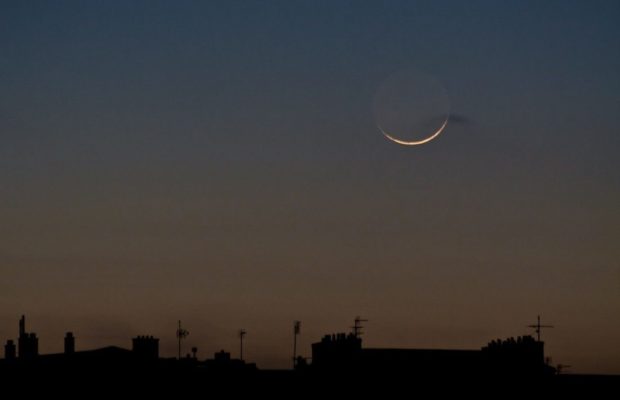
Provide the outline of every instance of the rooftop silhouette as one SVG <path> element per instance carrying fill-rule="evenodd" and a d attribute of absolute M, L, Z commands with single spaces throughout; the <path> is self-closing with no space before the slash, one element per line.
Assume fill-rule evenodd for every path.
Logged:
<path fill-rule="evenodd" d="M 73 332 L 67 332 L 64 338 L 64 352 L 56 354 L 39 354 L 37 334 L 26 331 L 26 317 L 22 316 L 19 322 L 19 333 L 17 350 L 13 339 L 7 339 L 5 346 L 5 357 L 0 362 L 0 372 L 4 375 L 14 374 L 23 376 L 53 374 L 63 371 L 74 373 L 88 371 L 100 373 L 142 373 L 147 371 L 172 375 L 189 373 L 206 380 L 215 377 L 242 377 L 256 379 L 280 379 L 290 383 L 291 379 L 307 379 L 312 382 L 321 377 L 359 378 L 368 377 L 384 379 L 397 376 L 422 382 L 430 380 L 455 380 L 518 379 L 522 381 L 535 381 L 557 379 L 558 370 L 547 363 L 544 352 L 544 343 L 531 336 L 494 340 L 479 349 L 452 350 L 432 349 L 366 348 L 362 345 L 360 318 L 358 317 L 351 333 L 341 333 L 326 335 L 312 346 L 311 364 L 304 357 L 296 357 L 293 370 L 269 371 L 260 370 L 255 364 L 232 358 L 230 353 L 222 350 L 214 354 L 212 358 L 198 360 L 196 347 L 186 357 L 170 358 L 161 357 L 159 351 L 159 339 L 148 335 L 133 337 L 131 349 L 110 346 L 97 349 L 81 350 L 76 349 L 77 338 Z M 294 334 L 298 335 L 300 324 L 295 322 Z"/>
<path fill-rule="evenodd" d="M 64 352 L 56 354 L 39 354 L 37 334 L 26 331 L 26 317 L 21 316 L 17 349 L 13 338 L 6 341 L 4 359 L 0 360 L 0 376 L 62 379 L 66 376 L 86 376 L 93 380 L 99 377 L 132 377 L 144 375 L 175 380 L 181 377 L 197 382 L 249 381 L 303 387 L 320 385 L 349 385 L 362 379 L 374 382 L 391 382 L 396 386 L 412 381 L 420 385 L 432 382 L 467 382 L 472 383 L 516 381 L 522 384 L 545 384 L 563 387 L 576 384 L 618 384 L 620 377 L 595 378 L 579 376 L 560 376 L 557 369 L 548 364 L 544 352 L 544 343 L 531 336 L 494 340 L 478 349 L 429 349 L 367 348 L 363 346 L 361 320 L 358 316 L 352 332 L 326 335 L 311 346 L 312 356 L 310 360 L 296 356 L 291 370 L 260 370 L 256 364 L 233 358 L 230 352 L 220 350 L 207 359 L 198 359 L 196 347 L 184 357 L 168 358 L 160 356 L 158 338 L 148 335 L 137 336 L 131 339 L 131 349 L 112 346 L 88 350 L 78 350 L 79 337 L 72 332 L 67 332 L 64 338 Z M 299 333 L 300 322 L 295 321 L 294 336 Z M 239 336 L 241 341 L 246 332 L 242 329 Z M 297 350 L 295 341 L 294 357 Z"/>

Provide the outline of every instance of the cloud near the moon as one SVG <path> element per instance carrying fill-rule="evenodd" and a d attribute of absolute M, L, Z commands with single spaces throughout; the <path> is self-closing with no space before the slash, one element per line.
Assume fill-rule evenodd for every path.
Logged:
<path fill-rule="evenodd" d="M 465 125 L 474 123 L 474 121 L 470 118 L 462 114 L 450 114 L 449 119 L 449 124 Z"/>
<path fill-rule="evenodd" d="M 448 125 L 468 125 L 474 123 L 472 119 L 468 117 L 463 114 L 455 114 L 448 114 Z M 428 123 L 437 125 L 442 124 L 446 117 L 445 115 L 437 115 L 427 120 Z"/>

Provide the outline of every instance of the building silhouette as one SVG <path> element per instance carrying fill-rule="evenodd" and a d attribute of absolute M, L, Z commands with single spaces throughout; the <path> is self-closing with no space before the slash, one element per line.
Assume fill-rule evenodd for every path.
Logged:
<path fill-rule="evenodd" d="M 314 373 L 331 372 L 353 374 L 408 374 L 414 376 L 450 376 L 467 374 L 474 375 L 516 375 L 520 376 L 553 374 L 554 370 L 545 363 L 544 343 L 529 336 L 492 341 L 480 349 L 468 350 L 373 348 L 364 348 L 359 333 L 325 335 L 320 342 L 312 344 L 312 364 L 300 361 L 298 371 L 310 371 Z M 19 365 L 57 368 L 147 368 L 173 367 L 192 368 L 208 371 L 248 371 L 257 370 L 256 365 L 239 359 L 233 359 L 229 352 L 222 351 L 215 353 L 212 359 L 198 360 L 195 354 L 181 359 L 161 358 L 159 352 L 159 339 L 152 336 L 144 335 L 133 337 L 131 350 L 113 346 L 84 351 L 76 351 L 74 332 L 67 332 L 64 338 L 64 352 L 59 354 L 38 355 L 38 336 L 26 331 L 26 319 L 23 315 L 19 322 L 19 334 L 17 350 L 13 340 L 8 340 L 5 345 L 5 362 L 19 361 Z"/>
<path fill-rule="evenodd" d="M 424 376 L 485 375 L 530 375 L 553 374 L 553 369 L 545 364 L 544 351 L 544 344 L 529 336 L 512 339 L 494 341 L 478 350 L 363 348 L 361 338 L 354 334 L 339 333 L 325 336 L 320 342 L 312 344 L 312 368 L 319 370 L 344 373 L 405 374 Z"/>
<path fill-rule="evenodd" d="M 73 373 L 88 371 L 117 371 L 135 372 L 153 370 L 169 372 L 195 370 L 203 372 L 234 373 L 245 371 L 257 371 L 256 364 L 248 363 L 239 359 L 233 359 L 229 352 L 222 351 L 215 353 L 213 358 L 201 361 L 197 359 L 195 351 L 193 358 L 189 355 L 185 358 L 180 359 L 172 358 L 161 358 L 159 352 L 159 339 L 149 335 L 140 335 L 133 338 L 131 350 L 114 346 L 110 346 L 97 349 L 76 351 L 76 338 L 73 332 L 66 332 L 64 339 L 64 349 L 63 353 L 39 355 L 38 350 L 38 339 L 36 334 L 26 332 L 26 319 L 23 315 L 19 322 L 18 352 L 13 340 L 7 340 L 5 347 L 5 355 L 4 360 L 0 360 L 0 373 L 7 368 L 22 371 L 46 371 L 50 372 L 69 371 Z"/>
<path fill-rule="evenodd" d="M 65 382 L 69 386 L 74 382 L 86 382 L 99 386 L 116 382 L 143 390 L 155 390 L 163 382 L 201 383 L 206 388 L 266 387 L 272 385 L 293 389 L 318 388 L 321 394 L 334 387 L 345 388 L 368 385 L 384 388 L 436 387 L 445 383 L 486 387 L 492 382 L 512 385 L 535 385 L 541 382 L 557 385 L 594 384 L 611 387 L 620 383 L 620 377 L 584 377 L 568 378 L 558 374 L 545 362 L 544 343 L 529 336 L 492 341 L 479 349 L 462 350 L 440 349 L 365 348 L 359 333 L 325 335 L 319 342 L 312 343 L 312 363 L 299 356 L 294 369 L 272 370 L 261 370 L 253 363 L 231 357 L 231 353 L 223 350 L 215 353 L 212 358 L 199 360 L 195 354 L 182 358 L 161 358 L 159 351 L 159 338 L 146 335 L 132 337 L 130 349 L 113 346 L 90 350 L 76 350 L 76 337 L 73 332 L 66 332 L 64 339 L 64 352 L 55 354 L 38 354 L 38 336 L 26 331 L 25 317 L 20 318 L 18 346 L 12 338 L 6 341 L 4 359 L 0 359 L 0 378 L 7 382 L 14 377 L 23 378 L 30 383 L 49 378 L 55 382 Z"/>

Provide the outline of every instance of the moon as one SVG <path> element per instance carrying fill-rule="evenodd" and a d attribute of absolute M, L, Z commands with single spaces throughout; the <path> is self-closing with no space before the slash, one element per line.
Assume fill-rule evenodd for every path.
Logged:
<path fill-rule="evenodd" d="M 447 127 L 450 116 L 450 101 L 448 93 L 444 85 L 436 78 L 415 68 L 407 68 L 396 72 L 386 78 L 377 89 L 373 101 L 373 110 L 376 126 L 387 140 L 403 146 L 416 146 L 425 144 L 437 138 Z"/>
<path fill-rule="evenodd" d="M 446 118 L 442 125 L 441 125 L 439 129 L 430 136 L 424 139 L 417 141 L 404 141 L 396 138 L 391 135 L 380 127 L 378 127 L 379 129 L 387 139 L 398 144 L 408 146 L 415 146 L 424 144 L 429 142 L 439 136 L 446 127 L 448 123 L 449 118 Z"/>

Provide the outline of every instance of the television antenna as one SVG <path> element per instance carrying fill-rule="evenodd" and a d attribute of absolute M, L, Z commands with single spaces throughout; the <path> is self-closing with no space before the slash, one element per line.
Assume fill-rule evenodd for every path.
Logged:
<path fill-rule="evenodd" d="M 294 370 L 296 366 L 297 352 L 297 336 L 300 335 L 301 323 L 301 321 L 294 321 L 294 333 L 293 354 L 293 368 Z"/>
<path fill-rule="evenodd" d="M 362 323 L 364 322 L 368 322 L 368 320 L 367 319 L 363 319 L 359 316 L 357 316 L 354 321 L 354 325 L 350 328 L 353 329 L 353 334 L 356 338 L 360 337 L 363 333 L 363 330 L 362 332 L 363 327 Z"/>
<path fill-rule="evenodd" d="M 181 320 L 179 320 L 178 323 L 178 328 L 176 332 L 176 336 L 178 340 L 178 358 L 180 361 L 181 357 L 181 341 L 189 335 L 189 331 L 185 329 L 183 329 L 181 324 Z"/>
<path fill-rule="evenodd" d="M 541 325 L 541 319 L 539 314 L 537 317 L 537 323 L 532 325 L 528 325 L 528 327 L 533 328 L 535 328 L 535 331 L 537 335 L 537 341 L 540 342 L 541 330 L 543 328 L 554 328 L 554 326 L 550 325 Z"/>

